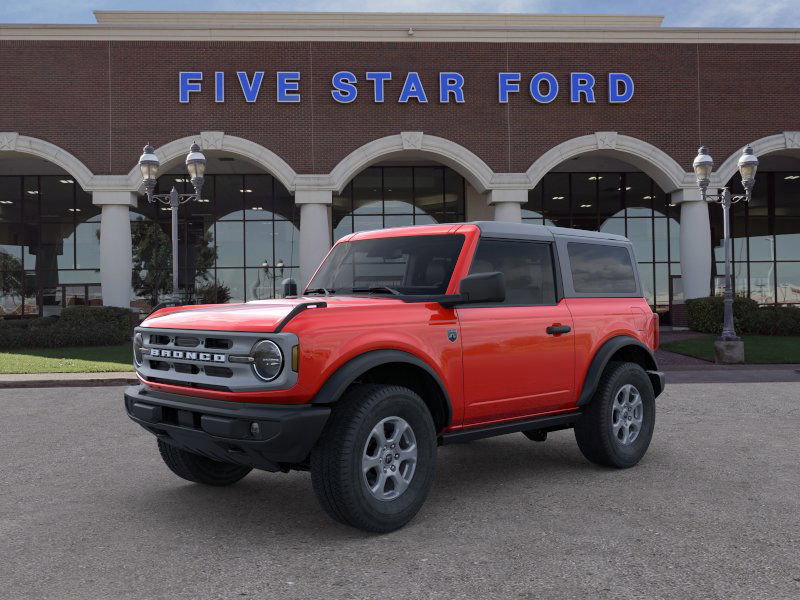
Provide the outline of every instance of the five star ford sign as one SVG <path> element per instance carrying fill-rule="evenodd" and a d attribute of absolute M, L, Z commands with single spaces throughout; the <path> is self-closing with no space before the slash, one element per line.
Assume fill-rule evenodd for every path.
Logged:
<path fill-rule="evenodd" d="M 429 103 L 429 90 L 434 89 L 439 103 L 465 103 L 467 96 L 467 83 L 464 76 L 457 72 L 439 72 L 437 81 L 425 83 L 418 72 L 412 71 L 405 74 L 400 92 L 396 100 L 400 104 L 413 100 L 419 103 Z M 513 94 L 522 93 L 522 87 L 527 82 L 527 92 L 532 100 L 541 104 L 551 103 L 559 97 L 560 87 L 556 76 L 548 72 L 539 72 L 528 78 L 519 72 L 499 72 L 497 76 L 497 98 L 499 103 L 507 103 Z M 390 71 L 366 72 L 362 78 L 350 71 L 338 71 L 331 77 L 331 96 L 337 103 L 350 104 L 358 98 L 360 89 L 368 89 L 374 103 L 386 102 L 385 83 L 395 78 Z M 300 103 L 302 98 L 301 91 L 302 74 L 298 71 L 278 71 L 275 76 L 275 101 L 279 103 Z M 571 103 L 595 103 L 595 76 L 587 72 L 574 72 L 569 74 L 569 99 Z M 634 93 L 634 82 L 629 74 L 608 72 L 607 101 L 612 104 L 623 104 L 631 100 Z M 236 93 L 241 93 L 247 103 L 256 103 L 264 83 L 265 71 L 246 72 L 237 70 L 235 77 L 238 89 Z M 181 71 L 179 75 L 179 103 L 189 103 L 192 94 L 202 93 L 204 89 L 204 73 L 200 71 Z M 211 86 L 216 103 L 225 103 L 226 82 L 234 76 L 223 71 L 216 71 L 213 75 Z"/>

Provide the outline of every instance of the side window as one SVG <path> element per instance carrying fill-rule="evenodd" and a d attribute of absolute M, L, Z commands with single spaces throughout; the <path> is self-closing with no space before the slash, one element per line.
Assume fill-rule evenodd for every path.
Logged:
<path fill-rule="evenodd" d="M 521 241 L 481 239 L 470 269 L 470 273 L 500 272 L 504 274 L 506 289 L 505 305 L 544 305 L 556 303 L 556 296 L 551 244 Z"/>
<path fill-rule="evenodd" d="M 636 281 L 630 253 L 627 247 L 586 243 L 575 243 L 571 242 L 567 245 L 574 290 L 578 293 L 591 293 L 595 294 L 610 293 L 617 294 L 636 293 Z"/>

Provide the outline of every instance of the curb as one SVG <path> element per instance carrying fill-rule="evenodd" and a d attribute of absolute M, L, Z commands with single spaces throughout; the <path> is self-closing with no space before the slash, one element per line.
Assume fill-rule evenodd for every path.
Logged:
<path fill-rule="evenodd" d="M 44 377 L 43 374 L 35 375 L 0 376 L 0 389 L 50 388 L 59 387 L 97 387 L 131 385 L 139 383 L 138 378 L 128 373 L 121 373 L 112 375 L 99 373 L 95 375 L 79 373 L 77 377 L 63 377 L 64 374 L 52 374 L 56 375 L 62 375 L 62 377 Z"/>

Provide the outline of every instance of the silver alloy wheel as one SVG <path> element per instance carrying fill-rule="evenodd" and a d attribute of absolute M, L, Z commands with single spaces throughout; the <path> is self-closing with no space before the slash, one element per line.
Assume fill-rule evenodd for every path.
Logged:
<path fill-rule="evenodd" d="M 629 383 L 619 389 L 614 399 L 612 407 L 612 427 L 613 435 L 621 445 L 626 446 L 632 444 L 637 438 L 641 430 L 643 421 L 643 404 L 641 395 L 637 388 Z"/>
<path fill-rule="evenodd" d="M 381 420 L 371 431 L 365 443 L 362 456 L 362 469 L 363 479 L 372 496 L 383 501 L 394 500 L 404 493 L 413 479 L 417 462 L 417 444 L 413 429 L 403 418 L 391 416 Z"/>

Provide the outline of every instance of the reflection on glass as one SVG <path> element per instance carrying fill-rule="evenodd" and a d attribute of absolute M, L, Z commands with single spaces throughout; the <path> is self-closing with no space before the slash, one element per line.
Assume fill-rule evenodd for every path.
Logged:
<path fill-rule="evenodd" d="M 669 245 L 668 223 L 666 218 L 657 218 L 653 220 L 654 229 L 653 233 L 654 245 L 654 257 L 655 261 L 669 261 Z"/>
<path fill-rule="evenodd" d="M 775 268 L 774 263 L 750 262 L 750 276 L 749 280 L 750 286 L 750 297 L 755 300 L 760 304 L 775 303 Z"/>
<path fill-rule="evenodd" d="M 100 226 L 99 217 L 96 217 L 97 221 L 78 224 L 75 230 L 76 246 L 76 269 L 100 268 Z"/>
<path fill-rule="evenodd" d="M 652 219 L 627 219 L 627 236 L 633 244 L 637 260 L 641 262 L 653 262 L 653 244 Z"/>
<path fill-rule="evenodd" d="M 244 279 L 244 269 L 218 268 L 216 271 L 216 285 L 225 288 L 227 294 L 230 298 L 230 302 L 243 302 L 245 298 Z"/>
<path fill-rule="evenodd" d="M 383 170 L 383 184 L 384 212 L 391 213 L 407 214 L 413 212 L 413 204 L 412 167 L 388 167 Z"/>
<path fill-rule="evenodd" d="M 354 231 L 362 231 L 390 227 L 431 224 L 443 222 L 457 222 L 464 219 L 464 179 L 456 172 L 444 167 L 372 167 L 358 174 L 341 193 L 333 196 L 332 215 L 333 237 L 335 241 Z"/>
<path fill-rule="evenodd" d="M 638 263 L 639 276 L 645 298 L 647 299 L 648 303 L 652 305 L 655 304 L 654 286 L 653 263 Z"/>
<path fill-rule="evenodd" d="M 777 264 L 777 275 L 778 303 L 787 304 L 791 303 L 795 304 L 800 303 L 800 262 L 786 262 Z"/>
<path fill-rule="evenodd" d="M 273 246 L 273 224 L 270 220 L 261 222 L 247 222 L 245 225 L 245 265 L 249 267 L 260 267 L 265 261 L 270 264 L 274 263 Z M 291 262 L 287 264 L 295 264 Z"/>
<path fill-rule="evenodd" d="M 603 221 L 603 222 L 600 228 L 601 232 L 625 236 L 626 235 L 625 228 L 625 218 L 610 218 Z"/>
<path fill-rule="evenodd" d="M 354 214 L 382 213 L 382 169 L 373 167 L 364 170 L 352 181 Z"/>
<path fill-rule="evenodd" d="M 550 173 L 544 178 L 543 185 L 543 213 L 544 217 L 550 220 L 557 226 L 570 227 L 569 173 Z"/>
<path fill-rule="evenodd" d="M 244 236 L 243 223 L 239 222 L 218 222 L 216 225 L 216 231 L 217 267 L 242 267 L 244 259 Z"/>

